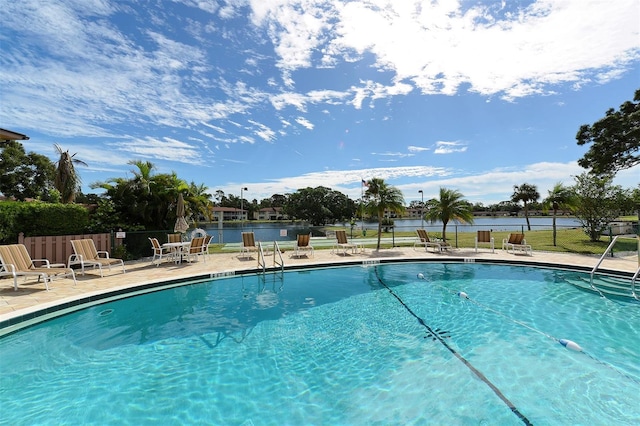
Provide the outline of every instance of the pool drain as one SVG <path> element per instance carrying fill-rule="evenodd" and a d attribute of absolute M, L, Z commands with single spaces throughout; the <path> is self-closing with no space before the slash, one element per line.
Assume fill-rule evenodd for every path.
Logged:
<path fill-rule="evenodd" d="M 115 311 L 112 309 L 107 309 L 102 311 L 97 315 L 100 317 L 104 317 L 112 314 Z"/>
<path fill-rule="evenodd" d="M 450 332 L 437 328 L 433 330 L 428 330 L 426 336 L 424 337 L 425 339 L 431 337 L 433 341 L 435 341 L 444 338 L 450 338 L 451 336 Z"/>

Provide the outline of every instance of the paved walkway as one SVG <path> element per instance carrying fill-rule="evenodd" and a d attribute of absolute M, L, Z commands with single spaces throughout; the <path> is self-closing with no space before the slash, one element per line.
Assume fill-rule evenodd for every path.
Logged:
<path fill-rule="evenodd" d="M 153 283 L 187 279 L 191 277 L 215 274 L 230 274 L 262 271 L 258 268 L 257 255 L 247 259 L 238 258 L 238 251 L 231 253 L 209 254 L 206 260 L 201 258 L 197 261 L 183 264 L 163 263 L 159 266 L 151 265 L 149 260 L 126 263 L 127 272 L 123 275 L 121 268 L 115 267 L 101 278 L 97 270 L 87 272 L 85 276 L 78 275 L 76 287 L 71 279 L 59 279 L 50 284 L 50 291 L 46 291 L 43 284 L 31 279 L 26 281 L 19 279 L 18 291 L 13 291 L 13 279 L 0 279 L 0 322 L 22 318 L 43 310 L 69 304 L 79 300 L 113 291 L 135 288 Z M 290 248 L 284 248 L 283 258 L 285 267 L 307 265 L 326 265 L 379 259 L 450 260 L 474 259 L 480 261 L 484 259 L 552 265 L 567 265 L 591 268 L 598 262 L 598 257 L 559 253 L 534 252 L 532 256 L 507 253 L 499 249 L 493 253 L 488 249 L 484 249 L 477 253 L 472 249 L 457 249 L 440 254 L 410 247 L 398 247 L 391 249 L 383 249 L 378 252 L 368 248 L 362 253 L 337 254 L 328 249 L 316 250 L 314 257 L 303 256 L 299 258 L 291 257 L 292 252 Z M 634 273 L 638 267 L 637 254 L 623 258 L 606 258 L 601 267 L 605 269 Z M 266 258 L 267 267 L 273 266 L 273 255 Z"/>

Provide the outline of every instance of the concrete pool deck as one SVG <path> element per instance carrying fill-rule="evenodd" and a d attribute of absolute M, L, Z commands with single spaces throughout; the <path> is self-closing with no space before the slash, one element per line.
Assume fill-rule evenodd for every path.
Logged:
<path fill-rule="evenodd" d="M 49 284 L 50 291 L 46 291 L 43 283 L 31 278 L 19 278 L 17 292 L 13 288 L 13 279 L 0 279 L 0 323 L 17 320 L 45 310 L 56 310 L 62 305 L 72 305 L 79 300 L 98 299 L 106 293 L 127 291 L 153 283 L 186 280 L 191 277 L 201 277 L 214 274 L 228 274 L 261 272 L 255 252 L 251 258 L 243 259 L 236 252 L 209 254 L 206 259 L 199 257 L 197 261 L 179 264 L 164 262 L 158 266 L 152 265 L 148 259 L 126 263 L 126 274 L 118 266 L 104 272 L 104 277 L 100 277 L 98 270 L 88 270 L 85 276 L 76 273 L 77 285 L 67 278 L 57 279 Z M 377 251 L 368 247 L 364 252 L 341 254 L 328 249 L 316 249 L 313 256 L 292 257 L 293 251 L 287 247 L 282 255 L 285 267 L 323 266 L 379 260 L 460 261 L 465 260 L 530 264 L 545 266 L 565 266 L 592 269 L 597 263 L 600 257 L 563 253 L 533 251 L 533 256 L 508 253 L 498 248 L 493 253 L 487 248 L 479 249 L 477 254 L 473 248 L 462 248 L 440 253 L 412 247 L 396 247 Z M 638 268 L 638 254 L 622 257 L 606 257 L 599 268 L 632 275 Z M 273 254 L 266 257 L 266 267 L 270 269 L 273 265 Z"/>

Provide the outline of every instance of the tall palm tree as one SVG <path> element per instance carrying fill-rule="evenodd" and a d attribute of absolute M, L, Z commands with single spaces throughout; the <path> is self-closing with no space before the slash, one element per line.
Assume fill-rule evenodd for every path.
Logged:
<path fill-rule="evenodd" d="M 530 202 L 536 202 L 540 197 L 539 193 L 536 186 L 531 184 L 523 183 L 521 186 L 514 185 L 514 192 L 512 195 L 511 200 L 517 203 L 522 201 L 524 205 L 524 212 L 528 230 L 530 231 L 531 229 L 528 212 L 528 207 Z"/>
<path fill-rule="evenodd" d="M 62 203 L 72 203 L 75 199 L 76 194 L 81 182 L 80 176 L 77 174 L 74 166 L 77 165 L 89 166 L 84 161 L 74 158 L 77 153 L 71 155 L 68 150 L 64 151 L 58 144 L 53 144 L 60 157 L 55 170 L 54 185 L 60 193 Z"/>
<path fill-rule="evenodd" d="M 553 212 L 552 229 L 553 241 L 553 245 L 556 246 L 556 221 L 557 211 L 561 209 L 573 211 L 577 206 L 577 199 L 573 191 L 570 187 L 566 187 L 561 183 L 559 182 L 554 185 L 553 189 L 549 190 L 547 198 L 542 202 L 545 210 L 551 209 Z"/>
<path fill-rule="evenodd" d="M 439 193 L 439 199 L 434 199 L 429 202 L 426 215 L 426 219 L 433 223 L 439 220 L 443 223 L 442 234 L 442 238 L 446 243 L 446 227 L 449 221 L 453 220 L 465 223 L 473 223 L 472 205 L 463 199 L 463 195 L 458 191 L 441 187 Z"/>
<path fill-rule="evenodd" d="M 382 178 L 373 178 L 367 182 L 367 189 L 364 194 L 367 201 L 367 210 L 373 214 L 377 214 L 378 220 L 378 234 L 376 250 L 380 251 L 381 234 L 383 218 L 385 211 L 400 213 L 404 212 L 404 199 L 401 191 L 397 188 L 386 184 Z"/>

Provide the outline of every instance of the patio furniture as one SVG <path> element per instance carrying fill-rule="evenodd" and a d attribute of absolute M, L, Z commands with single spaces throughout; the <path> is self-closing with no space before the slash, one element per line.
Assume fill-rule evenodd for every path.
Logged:
<path fill-rule="evenodd" d="M 427 252 L 429 247 L 432 247 L 434 252 L 441 252 L 452 247 L 446 241 L 440 240 L 431 240 L 426 230 L 422 229 L 417 229 L 416 232 L 418 237 L 414 244 L 414 249 L 418 246 L 424 246 Z"/>
<path fill-rule="evenodd" d="M 491 234 L 491 231 L 482 230 L 478 230 L 475 239 L 475 249 L 476 253 L 478 252 L 478 248 L 479 244 L 489 244 L 491 249 L 491 252 L 494 253 L 494 238 Z"/>
<path fill-rule="evenodd" d="M 152 261 L 152 265 L 155 261 L 157 259 L 159 260 L 156 264 L 157 267 L 161 263 L 163 258 L 170 259 L 175 259 L 175 254 L 169 247 L 165 247 L 161 246 L 157 238 L 149 238 L 152 245 L 153 254 Z"/>
<path fill-rule="evenodd" d="M 260 251 L 257 246 L 256 247 L 254 232 L 242 232 L 242 245 L 241 250 L 240 257 L 251 257 L 251 253 Z"/>
<path fill-rule="evenodd" d="M 349 241 L 345 230 L 336 230 L 335 233 L 336 240 L 334 244 L 334 249 L 337 255 L 339 249 L 341 249 L 343 255 L 347 255 L 347 249 L 351 248 L 353 254 L 357 249 L 357 245 L 350 242 Z"/>
<path fill-rule="evenodd" d="M 11 245 L 4 245 L 0 246 L 0 276 L 12 276 L 14 283 L 14 291 L 17 291 L 17 279 L 19 275 L 25 277 L 34 276 L 38 277 L 38 282 L 41 277 L 44 282 L 46 290 L 49 291 L 49 283 L 56 277 L 71 276 L 75 286 L 76 282 L 74 270 L 63 265 L 57 264 L 52 264 L 46 259 L 31 259 L 25 245 L 21 244 L 13 244 Z M 44 264 L 45 266 L 36 267 L 34 262 L 38 262 Z"/>
<path fill-rule="evenodd" d="M 503 239 L 502 246 L 503 250 L 505 250 L 514 254 L 517 252 L 522 252 L 525 254 L 532 255 L 532 250 L 531 245 L 526 244 L 523 233 L 510 233 L 507 239 Z"/>
<path fill-rule="evenodd" d="M 198 256 L 203 256 L 204 261 L 206 262 L 205 251 L 205 237 L 194 237 L 191 241 L 189 246 L 185 252 L 188 260 L 191 261 L 191 257 L 197 259 Z"/>
<path fill-rule="evenodd" d="M 311 234 L 308 234 L 298 234 L 296 242 L 294 247 L 294 251 L 291 257 L 299 257 L 308 252 L 310 252 L 313 258 L 314 252 L 314 247 L 310 244 Z"/>
<path fill-rule="evenodd" d="M 81 271 L 83 276 L 85 273 L 85 266 L 99 267 L 100 275 L 103 278 L 103 266 L 107 266 L 111 271 L 111 265 L 121 265 L 124 274 L 125 272 L 124 260 L 116 258 L 110 258 L 108 252 L 104 251 L 99 251 L 96 249 L 95 242 L 91 239 L 83 239 L 79 240 L 70 240 L 75 254 L 70 255 L 68 262 L 68 267 L 75 265 L 81 265 Z"/>
<path fill-rule="evenodd" d="M 167 241 L 170 243 L 182 242 L 182 234 L 178 233 L 174 233 L 172 234 L 168 234 L 167 237 Z"/>

